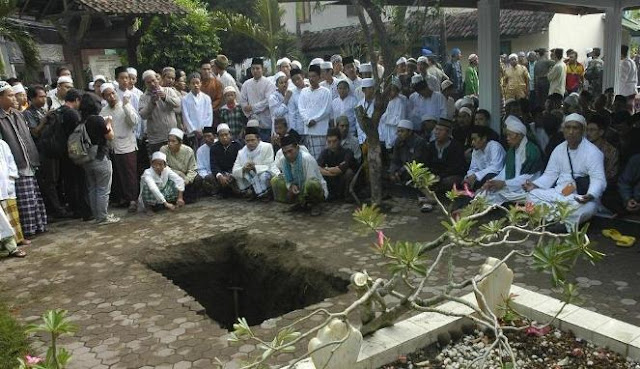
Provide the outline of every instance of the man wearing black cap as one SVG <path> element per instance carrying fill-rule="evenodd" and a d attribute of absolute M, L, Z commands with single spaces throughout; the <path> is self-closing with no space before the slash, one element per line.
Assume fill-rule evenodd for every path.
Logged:
<path fill-rule="evenodd" d="M 266 142 L 270 142 L 272 122 L 269 107 L 269 98 L 276 89 L 276 86 L 270 80 L 263 76 L 263 58 L 252 58 L 251 71 L 253 78 L 245 81 L 242 87 L 239 102 L 244 112 L 248 119 L 255 119 L 259 121 L 259 132 L 262 140 Z"/>
<path fill-rule="evenodd" d="M 348 56 L 343 59 L 344 69 L 344 73 L 346 77 L 347 82 L 349 82 L 351 89 L 350 93 L 355 95 L 355 92 L 361 88 L 362 79 L 357 75 L 357 70 L 354 63 L 355 61 L 353 56 Z"/>
<path fill-rule="evenodd" d="M 217 181 L 215 176 L 212 172 L 211 165 L 211 148 L 215 142 L 215 131 L 213 127 L 207 126 L 203 128 L 203 136 L 204 144 L 199 147 L 196 152 L 196 160 L 197 172 L 200 177 L 203 178 L 202 185 L 202 189 L 203 193 L 209 195 L 213 194 L 216 187 L 216 183 Z"/>
<path fill-rule="evenodd" d="M 271 144 L 260 140 L 258 128 L 248 126 L 245 130 L 245 146 L 239 151 L 232 169 L 232 174 L 239 188 L 239 190 L 258 199 L 269 200 L 270 181 L 275 175 L 279 174 L 279 170 L 275 167 L 273 148 Z"/>
<path fill-rule="evenodd" d="M 310 65 L 308 75 L 310 86 L 305 88 L 301 91 L 298 103 L 298 108 L 303 125 L 303 133 L 306 137 L 305 144 L 313 157 L 317 159 L 326 145 L 326 136 L 331 116 L 331 104 L 332 102 L 331 93 L 327 88 L 319 86 L 321 69 L 319 65 Z"/>
<path fill-rule="evenodd" d="M 435 186 L 434 190 L 438 193 L 443 193 L 450 190 L 454 184 L 461 183 L 467 171 L 467 166 L 464 153 L 464 148 L 456 141 L 451 139 L 451 122 L 444 119 L 440 119 L 434 129 L 435 140 L 431 142 L 427 145 L 425 166 L 434 174 L 439 176 L 439 181 Z"/>

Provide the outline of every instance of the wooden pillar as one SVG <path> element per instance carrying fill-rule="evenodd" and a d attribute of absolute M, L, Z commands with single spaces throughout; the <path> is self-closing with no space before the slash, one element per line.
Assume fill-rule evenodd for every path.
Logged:
<path fill-rule="evenodd" d="M 622 38 L 621 34 L 622 20 L 622 5 L 617 1 L 614 6 L 606 9 L 605 22 L 604 39 L 603 58 L 605 61 L 603 75 L 603 89 L 613 87 L 616 95 L 619 91 L 618 80 L 619 80 L 621 49 Z"/>
<path fill-rule="evenodd" d="M 500 49 L 500 30 L 499 26 L 500 18 L 500 0 L 478 0 L 478 45 L 479 67 L 479 99 L 480 107 L 490 112 L 491 116 L 490 127 L 497 132 L 501 131 L 500 113 L 501 111 L 501 98 L 499 90 L 499 63 L 495 62 L 498 60 Z"/>

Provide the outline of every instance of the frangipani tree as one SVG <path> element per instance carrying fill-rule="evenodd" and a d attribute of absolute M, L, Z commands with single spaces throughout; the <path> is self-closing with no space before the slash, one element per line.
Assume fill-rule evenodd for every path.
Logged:
<path fill-rule="evenodd" d="M 591 247 L 586 226 L 569 233 L 552 233 L 547 228 L 567 219 L 572 210 L 564 204 L 555 204 L 551 207 L 528 204 L 508 207 L 487 204 L 482 198 L 475 198 L 462 212 L 453 212 L 430 189 L 439 179 L 421 164 L 414 162 L 406 165 L 412 185 L 437 200 L 438 207 L 445 217 L 442 234 L 436 239 L 427 243 L 390 240 L 382 231 L 386 216 L 375 206 L 363 206 L 354 213 L 355 222 L 373 234 L 372 251 L 390 262 L 389 278 L 373 278 L 364 271 L 352 274 L 352 282 L 357 292 L 357 299 L 343 311 L 335 312 L 319 309 L 279 330 L 273 339 L 265 340 L 255 334 L 243 318 L 234 325 L 231 341 L 248 341 L 257 344 L 261 355 L 246 363 L 241 368 L 265 368 L 274 354 L 282 352 L 294 352 L 296 347 L 336 320 L 347 321 L 349 314 L 359 308 L 361 317 L 360 332 L 364 335 L 370 334 L 381 328 L 392 325 L 403 315 L 410 311 L 433 312 L 451 316 L 463 316 L 473 320 L 478 327 L 492 331 L 494 340 L 485 354 L 478 357 L 476 363 L 481 368 L 494 350 L 500 359 L 515 364 L 515 355 L 504 332 L 510 330 L 544 331 L 548 324 L 523 327 L 506 326 L 492 311 L 477 307 L 486 304 L 485 297 L 477 285 L 515 255 L 534 259 L 533 265 L 537 270 L 549 272 L 552 284 L 562 291 L 565 304 L 575 302 L 577 295 L 576 286 L 569 280 L 573 266 L 579 258 L 593 263 L 605 256 Z M 454 255 L 462 248 L 492 248 L 509 244 L 509 251 L 492 268 L 470 278 L 459 280 L 454 277 Z M 436 294 L 426 297 L 421 291 L 430 284 L 429 280 L 438 268 L 446 268 L 446 283 L 435 286 Z M 448 301 L 454 301 L 473 309 L 474 315 L 466 315 L 441 309 L 438 305 Z M 478 305 L 457 297 L 454 292 L 466 287 L 472 288 L 478 299 Z M 318 325 L 304 331 L 297 330 L 305 321 L 324 317 Z M 348 338 L 348 334 L 328 344 L 333 347 L 341 346 Z M 485 216 L 496 210 L 503 215 L 498 219 L 490 220 Z M 454 189 L 446 194 L 451 201 L 462 194 Z M 312 353 L 308 353 L 297 358 L 297 363 Z M 386 302 L 392 296 L 394 303 Z"/>

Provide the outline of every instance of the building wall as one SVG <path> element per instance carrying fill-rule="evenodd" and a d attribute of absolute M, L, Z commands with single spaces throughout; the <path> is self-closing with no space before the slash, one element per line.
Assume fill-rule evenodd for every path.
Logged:
<path fill-rule="evenodd" d="M 341 5 L 330 5 L 324 6 L 322 10 L 318 11 L 314 9 L 316 5 L 316 1 L 310 1 L 311 13 L 311 21 L 308 23 L 300 23 L 300 32 L 314 32 L 334 28 L 359 24 L 358 16 L 347 16 L 347 6 Z M 296 32 L 296 3 L 283 3 L 279 6 L 286 11 L 284 20 L 287 31 L 294 33 Z M 321 1 L 320 3 L 324 5 L 330 3 L 330 1 Z"/>
<path fill-rule="evenodd" d="M 549 48 L 554 48 L 559 47 L 565 50 L 572 48 L 578 52 L 578 60 L 582 62 L 586 60 L 586 49 L 596 47 L 603 48 L 605 24 L 603 14 L 593 14 L 581 16 L 562 14 L 556 14 L 550 23 L 549 28 L 549 37 L 550 41 Z"/>

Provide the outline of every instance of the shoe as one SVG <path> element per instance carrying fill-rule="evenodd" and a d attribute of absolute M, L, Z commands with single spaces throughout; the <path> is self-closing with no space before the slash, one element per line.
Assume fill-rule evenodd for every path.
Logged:
<path fill-rule="evenodd" d="M 118 223 L 120 220 L 121 219 L 112 214 L 109 214 L 105 219 L 97 222 L 97 225 L 105 225 L 109 224 Z"/>
<path fill-rule="evenodd" d="M 133 201 L 129 204 L 128 208 L 128 212 L 131 213 L 136 213 L 138 209 L 138 205 L 137 202 Z"/>

